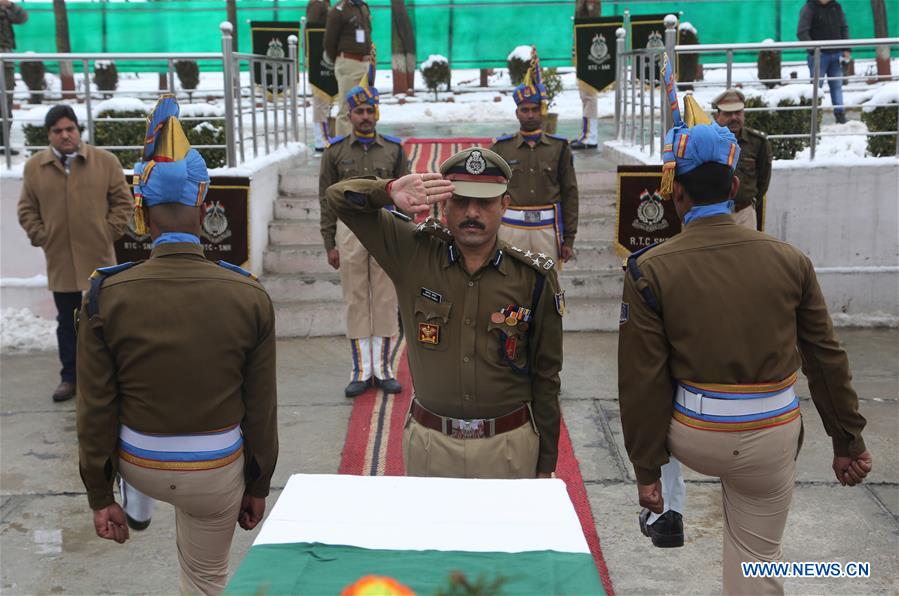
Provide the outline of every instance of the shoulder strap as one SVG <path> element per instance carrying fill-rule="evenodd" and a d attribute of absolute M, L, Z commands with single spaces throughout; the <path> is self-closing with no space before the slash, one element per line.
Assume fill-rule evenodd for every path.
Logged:
<path fill-rule="evenodd" d="M 627 260 L 627 271 L 635 283 L 644 277 L 642 272 L 637 264 L 638 257 L 659 244 L 656 243 L 632 253 Z M 644 301 L 661 319 L 662 317 L 662 310 L 649 284 L 639 290 Z"/>
<path fill-rule="evenodd" d="M 103 323 L 102 319 L 99 315 L 99 295 L 104 281 L 109 277 L 126 270 L 142 262 L 142 261 L 134 262 L 130 261 L 118 265 L 96 269 L 90 278 L 90 285 L 88 297 L 87 312 L 89 323 L 97 336 L 103 341 Z"/>

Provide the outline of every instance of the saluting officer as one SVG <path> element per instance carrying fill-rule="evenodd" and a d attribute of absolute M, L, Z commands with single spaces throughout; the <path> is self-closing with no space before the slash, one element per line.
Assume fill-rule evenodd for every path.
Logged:
<path fill-rule="evenodd" d="M 521 128 L 517 134 L 498 137 L 491 149 L 505 160 L 511 168 L 512 176 L 508 187 L 511 203 L 503 216 L 500 237 L 509 243 L 542 255 L 566 262 L 572 257 L 578 222 L 578 190 L 572 155 L 568 142 L 564 137 L 543 133 L 541 126 L 547 110 L 546 91 L 542 84 L 538 56 L 534 48 L 531 66 L 522 85 L 515 89 L 516 114 Z"/>
<path fill-rule="evenodd" d="M 736 136 L 740 149 L 740 158 L 736 168 L 736 176 L 740 179 L 739 189 L 734 199 L 734 218 L 739 225 L 761 231 L 763 228 L 764 202 L 771 178 L 773 153 L 766 134 L 745 125 L 745 96 L 739 89 L 728 89 L 715 98 L 713 105 L 716 110 L 715 121 L 720 125 L 728 128 Z"/>
<path fill-rule="evenodd" d="M 327 193 L 329 204 L 379 262 L 396 285 L 416 393 L 404 433 L 404 456 L 407 474 L 415 476 L 486 478 L 520 478 L 549 477 L 555 468 L 560 424 L 559 396 L 564 304 L 552 258 L 501 242 L 497 235 L 502 214 L 511 200 L 506 189 L 512 173 L 506 161 L 488 149 L 468 149 L 444 161 L 438 174 L 412 174 L 396 180 L 350 179 L 332 186 Z M 416 226 L 401 214 L 382 209 L 392 203 L 408 213 L 424 212 L 435 202 L 445 202 L 446 228 L 433 218 Z"/>
<path fill-rule="evenodd" d="M 326 61 L 333 65 L 334 73 L 337 80 L 339 97 L 345 97 L 349 92 L 365 74 L 368 69 L 369 59 L 372 47 L 372 29 L 370 8 L 364 0 L 340 0 L 328 13 L 324 43 L 324 50 Z M 353 128 L 349 122 L 347 106 L 340 101 L 336 123 L 336 135 L 348 135 Z"/>
<path fill-rule="evenodd" d="M 721 478 L 724 511 L 723 584 L 725 594 L 783 594 L 782 578 L 744 578 L 740 562 L 774 561 L 782 557 L 781 542 L 792 496 L 801 432 L 799 402 L 793 387 L 800 365 L 834 450 L 833 471 L 841 485 L 858 485 L 872 469 L 872 459 L 861 436 L 866 420 L 860 415 L 847 358 L 836 337 L 811 261 L 799 250 L 767 235 L 735 225 L 731 205 L 740 183 L 732 173 L 741 152 L 731 131 L 714 123 L 686 128 L 675 108 L 674 125 L 665 138 L 662 192 L 673 197 L 675 207 L 685 226 L 682 232 L 664 243 L 634 253 L 627 261 L 619 333 L 619 395 L 625 444 L 637 478 L 640 504 L 657 513 L 664 511 L 659 469 L 672 455 L 694 471 Z"/>
<path fill-rule="evenodd" d="M 343 295 L 346 306 L 347 336 L 351 344 L 353 363 L 350 382 L 344 391 L 347 397 L 356 397 L 374 384 L 387 393 L 399 393 L 402 389 L 390 366 L 391 340 L 398 332 L 396 292 L 393 283 L 348 227 L 339 221 L 326 200 L 326 190 L 333 184 L 346 178 L 371 175 L 381 178 L 398 178 L 408 173 L 408 161 L 399 138 L 376 133 L 375 129 L 379 114 L 379 93 L 374 86 L 375 68 L 375 55 L 373 47 L 369 70 L 360 83 L 346 95 L 353 130 L 351 134 L 334 138 L 323 157 L 320 170 L 321 231 L 329 264 L 340 271 Z"/>
<path fill-rule="evenodd" d="M 278 453 L 274 308 L 266 292 L 249 273 L 229 263 L 206 261 L 200 242 L 200 209 L 210 180 L 202 157 L 189 144 L 177 117 L 179 111 L 174 96 L 164 96 L 149 117 L 143 160 L 135 165 L 135 227 L 144 234 L 146 216 L 154 246 L 148 261 L 98 269 L 91 278 L 91 288 L 82 305 L 78 335 L 78 388 L 76 405 L 80 468 L 98 536 L 121 543 L 130 537 L 124 516 L 112 493 L 116 472 L 141 493 L 175 506 L 177 552 L 181 570 L 179 584 L 182 593 L 218 594 L 226 587 L 229 551 L 236 522 L 249 531 L 261 521 Z"/>

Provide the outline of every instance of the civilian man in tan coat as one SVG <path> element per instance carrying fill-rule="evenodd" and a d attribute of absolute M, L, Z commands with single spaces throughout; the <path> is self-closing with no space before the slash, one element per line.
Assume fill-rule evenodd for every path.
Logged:
<path fill-rule="evenodd" d="M 48 132 L 50 147 L 34 155 L 26 162 L 22 189 L 18 207 L 18 217 L 33 246 L 41 247 L 46 255 L 48 286 L 53 294 L 58 313 L 57 339 L 60 360 L 62 364 L 60 384 L 51 396 L 55 402 L 64 401 L 74 397 L 76 385 L 74 311 L 81 306 L 82 292 L 88 289 L 90 276 L 95 268 L 117 264 L 112 243 L 121 236 L 131 214 L 131 194 L 118 159 L 107 151 L 93 147 L 81 141 L 76 115 L 70 106 L 62 104 L 52 108 L 46 115 L 45 126 Z"/>

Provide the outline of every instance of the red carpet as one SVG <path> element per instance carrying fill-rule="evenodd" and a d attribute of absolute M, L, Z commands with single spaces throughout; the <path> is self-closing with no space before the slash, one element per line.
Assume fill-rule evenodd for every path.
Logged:
<path fill-rule="evenodd" d="M 413 138 L 404 139 L 403 146 L 411 164 L 411 173 L 417 173 L 434 172 L 438 170 L 440 164 L 454 154 L 465 149 L 475 146 L 488 147 L 492 144 L 493 139 L 488 137 L 424 138 Z"/>
<path fill-rule="evenodd" d="M 402 452 L 402 432 L 412 393 L 412 381 L 405 352 L 405 340 L 396 343 L 393 355 L 393 366 L 397 379 L 404 387 L 403 393 L 393 396 L 371 389 L 355 399 L 351 415 L 339 470 L 340 474 L 371 475 L 404 475 Z M 563 419 L 559 445 L 559 456 L 556 473 L 567 485 L 569 495 L 580 520 L 586 540 L 593 556 L 606 593 L 610 596 L 614 595 L 609 573 L 602 554 L 591 509 L 567 428 Z"/>

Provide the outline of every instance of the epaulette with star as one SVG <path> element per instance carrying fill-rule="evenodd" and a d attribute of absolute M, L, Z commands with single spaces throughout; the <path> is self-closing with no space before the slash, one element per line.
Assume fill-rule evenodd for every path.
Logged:
<path fill-rule="evenodd" d="M 513 246 L 508 246 L 505 253 L 528 265 L 541 273 L 545 274 L 553 269 L 555 264 L 555 260 L 542 252 L 534 252 L 528 249 L 523 249 Z"/>
<path fill-rule="evenodd" d="M 228 262 L 223 260 L 220 260 L 215 263 L 223 268 L 224 268 L 239 274 L 252 280 L 257 281 L 258 279 L 255 275 L 239 266 Z"/>
<path fill-rule="evenodd" d="M 767 138 L 767 134 L 761 131 L 752 128 L 747 126 L 746 130 L 749 134 L 754 135 L 760 137 L 764 139 Z"/>
<path fill-rule="evenodd" d="M 416 233 L 420 235 L 424 234 L 428 234 L 448 243 L 453 240 L 453 236 L 449 229 L 439 222 L 436 218 L 430 217 L 426 221 L 419 223 L 416 227 Z"/>

